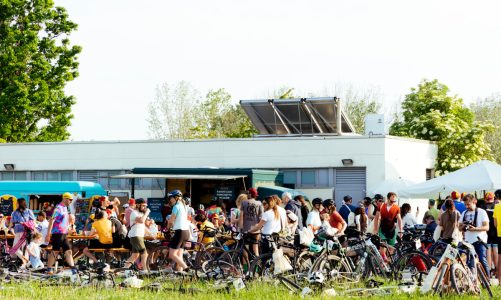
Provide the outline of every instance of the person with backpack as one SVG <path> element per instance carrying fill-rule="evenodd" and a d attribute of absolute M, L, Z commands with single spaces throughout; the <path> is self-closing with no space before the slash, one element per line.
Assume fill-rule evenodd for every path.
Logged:
<path fill-rule="evenodd" d="M 348 227 L 356 227 L 355 220 L 355 211 L 356 207 L 352 205 L 352 197 L 348 195 L 345 195 L 343 199 L 344 203 L 339 210 L 339 213 L 345 221 L 347 223 Z"/>
<path fill-rule="evenodd" d="M 489 229 L 487 233 L 488 237 L 487 242 L 488 249 L 487 252 L 487 256 L 488 264 L 491 268 L 492 277 L 496 272 L 496 267 L 498 263 L 498 257 L 497 233 L 496 228 L 494 224 L 494 220 L 493 216 L 495 204 L 494 193 L 492 192 L 487 192 L 484 197 L 484 203 L 479 207 L 486 211 L 489 219 Z"/>
<path fill-rule="evenodd" d="M 397 232 L 400 236 L 403 229 L 403 224 L 400 213 L 400 209 L 397 203 L 397 197 L 396 193 L 389 192 L 387 196 L 387 202 L 380 206 L 380 210 L 376 214 L 374 224 L 375 230 L 379 235 L 382 240 L 387 242 L 390 246 L 394 246 L 396 242 Z"/>

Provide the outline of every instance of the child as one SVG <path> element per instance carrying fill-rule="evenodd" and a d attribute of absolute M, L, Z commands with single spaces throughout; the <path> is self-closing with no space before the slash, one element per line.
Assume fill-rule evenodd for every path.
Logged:
<path fill-rule="evenodd" d="M 43 236 L 40 232 L 35 232 L 33 236 L 31 243 L 26 248 L 29 255 L 29 263 L 31 264 L 31 268 L 35 269 L 39 269 L 44 268 L 44 264 L 42 262 L 40 257 L 41 253 L 41 250 L 40 245 L 42 244 L 43 240 Z"/>

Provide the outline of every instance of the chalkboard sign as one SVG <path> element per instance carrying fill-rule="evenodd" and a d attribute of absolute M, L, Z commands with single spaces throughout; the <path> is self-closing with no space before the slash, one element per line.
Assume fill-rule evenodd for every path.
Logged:
<path fill-rule="evenodd" d="M 15 201 L 13 197 L 5 198 L 2 197 L 0 200 L 0 212 L 5 216 L 10 216 L 12 213 L 14 209 L 14 201 Z"/>
<path fill-rule="evenodd" d="M 219 200 L 227 201 L 231 201 L 235 200 L 236 196 L 236 190 L 235 186 L 231 185 L 229 186 L 220 186 L 215 190 L 215 194 L 214 196 Z"/>
<path fill-rule="evenodd" d="M 148 207 L 151 211 L 149 217 L 152 219 L 156 222 L 163 222 L 161 210 L 164 202 L 164 198 L 147 198 L 147 201 Z"/>

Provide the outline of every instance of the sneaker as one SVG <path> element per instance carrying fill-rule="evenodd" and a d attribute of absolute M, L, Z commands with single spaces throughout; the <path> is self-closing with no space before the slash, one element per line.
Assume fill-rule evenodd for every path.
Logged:
<path fill-rule="evenodd" d="M 47 268 L 46 273 L 48 275 L 53 275 L 54 273 L 52 268 Z"/>

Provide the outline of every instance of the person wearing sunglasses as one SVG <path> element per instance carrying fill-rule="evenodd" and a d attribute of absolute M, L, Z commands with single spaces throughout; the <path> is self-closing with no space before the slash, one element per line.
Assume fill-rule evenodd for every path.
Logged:
<path fill-rule="evenodd" d="M 320 216 L 320 212 L 322 209 L 322 199 L 320 198 L 316 198 L 312 200 L 312 204 L 313 208 L 312 209 L 309 213 L 306 222 L 307 227 L 311 229 L 313 233 L 315 233 L 321 228 L 322 224 L 322 222 Z"/>
<path fill-rule="evenodd" d="M 261 220 L 248 231 L 252 233 L 261 231 L 263 237 L 261 240 L 261 249 L 262 253 L 270 253 L 271 249 L 269 244 L 269 240 L 264 238 L 271 235 L 274 233 L 278 233 L 288 224 L 283 224 L 278 208 L 278 204 L 276 198 L 272 196 L 267 196 L 262 202 L 263 207 L 265 211 L 262 215 Z"/>

